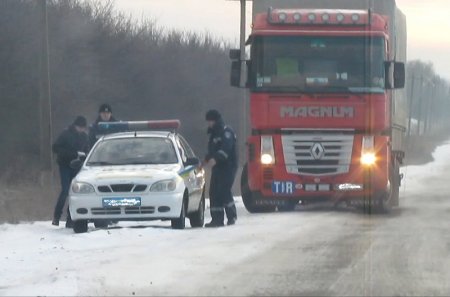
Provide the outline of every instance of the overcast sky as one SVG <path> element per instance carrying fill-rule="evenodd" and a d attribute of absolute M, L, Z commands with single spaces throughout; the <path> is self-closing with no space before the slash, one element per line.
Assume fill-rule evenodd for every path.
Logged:
<path fill-rule="evenodd" d="M 208 32 L 215 36 L 220 37 L 237 44 L 239 39 L 239 3 L 225 0 L 115 0 L 117 9 L 131 15 L 138 20 L 144 18 L 151 18 L 157 21 L 157 24 L 163 27 L 192 31 L 203 33 Z M 397 4 L 407 16 L 408 22 L 408 58 L 433 62 L 438 73 L 450 80 L 450 0 L 397 0 Z M 249 1 L 248 6 L 248 16 L 251 11 Z"/>

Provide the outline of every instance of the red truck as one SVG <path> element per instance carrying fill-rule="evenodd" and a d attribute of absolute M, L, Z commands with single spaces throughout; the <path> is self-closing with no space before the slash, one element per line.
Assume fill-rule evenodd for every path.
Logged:
<path fill-rule="evenodd" d="M 241 191 L 246 209 L 251 213 L 293 210 L 297 204 L 324 201 L 342 202 L 361 207 L 366 211 L 388 211 L 394 206 L 398 206 L 401 177 L 399 169 L 404 157 L 404 136 L 406 129 L 407 102 L 405 89 L 406 33 L 406 19 L 393 0 L 253 0 L 252 32 L 241 49 L 229 51 L 232 61 L 231 84 L 237 87 L 247 87 L 249 91 L 249 108 L 250 134 L 247 141 L 247 159 L 241 176 Z M 245 51 L 250 52 L 250 60 L 245 59 Z M 241 33 L 241 44 L 244 40 L 244 29 Z M 241 0 L 241 7 L 245 9 L 245 0 Z M 244 18 L 240 29 L 246 28 Z"/>

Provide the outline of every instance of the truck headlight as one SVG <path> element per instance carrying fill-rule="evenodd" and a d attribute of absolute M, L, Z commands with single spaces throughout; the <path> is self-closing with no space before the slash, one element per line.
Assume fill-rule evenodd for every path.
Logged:
<path fill-rule="evenodd" d="M 362 147 L 361 160 L 361 164 L 365 166 L 373 166 L 376 162 L 377 158 L 375 153 L 374 150 L 374 136 L 363 136 Z"/>
<path fill-rule="evenodd" d="M 274 150 L 273 137 L 271 136 L 261 136 L 261 163 L 264 165 L 270 165 L 275 164 L 275 155 Z"/>
<path fill-rule="evenodd" d="M 176 179 L 172 179 L 170 180 L 165 180 L 159 181 L 153 184 L 150 189 L 151 192 L 171 192 L 176 190 L 177 186 L 177 181 Z"/>
<path fill-rule="evenodd" d="M 87 194 L 94 193 L 95 191 L 94 187 L 91 184 L 82 182 L 73 182 L 72 185 L 72 191 L 73 193 L 82 194 Z"/>

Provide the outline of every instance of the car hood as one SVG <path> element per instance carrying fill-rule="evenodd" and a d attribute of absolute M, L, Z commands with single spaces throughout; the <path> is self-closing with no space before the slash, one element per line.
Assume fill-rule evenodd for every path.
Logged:
<path fill-rule="evenodd" d="M 124 183 L 142 183 L 146 184 L 166 179 L 170 179 L 179 176 L 178 173 L 182 168 L 179 164 L 171 164 L 169 165 L 134 165 L 114 166 L 84 167 L 79 173 L 75 179 L 78 181 L 88 182 L 95 185 L 99 185 L 115 183 L 121 184 Z"/>

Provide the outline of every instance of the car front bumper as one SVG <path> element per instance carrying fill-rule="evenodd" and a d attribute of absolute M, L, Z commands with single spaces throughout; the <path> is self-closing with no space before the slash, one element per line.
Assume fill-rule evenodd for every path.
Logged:
<path fill-rule="evenodd" d="M 184 193 L 183 192 L 177 193 L 172 192 L 170 193 L 148 193 L 137 195 L 130 194 L 124 195 L 99 195 L 95 193 L 86 195 L 78 195 L 71 193 L 69 197 L 69 207 L 71 216 L 74 221 L 79 220 L 99 220 L 103 219 L 124 220 L 135 220 L 174 219 L 180 216 Z M 103 207 L 103 198 L 135 198 L 140 197 L 141 202 L 139 206 L 125 206 Z"/>

